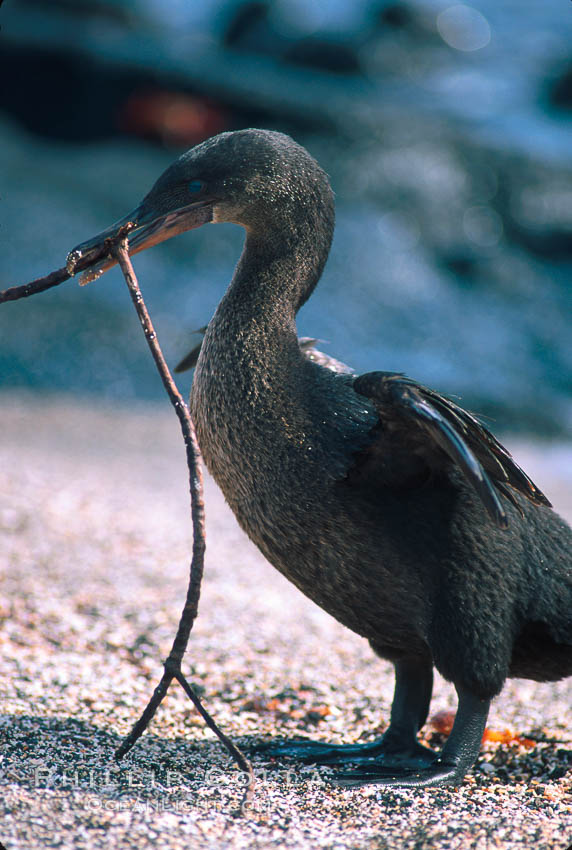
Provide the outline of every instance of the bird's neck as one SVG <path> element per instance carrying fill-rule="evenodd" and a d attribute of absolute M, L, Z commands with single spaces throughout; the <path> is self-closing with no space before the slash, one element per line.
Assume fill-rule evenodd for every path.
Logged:
<path fill-rule="evenodd" d="M 264 367 L 263 357 L 272 352 L 276 360 L 284 346 L 289 349 L 294 345 L 298 349 L 295 319 L 297 312 L 310 295 L 318 282 L 328 255 L 331 238 L 331 232 L 320 237 L 308 230 L 301 231 L 284 234 L 275 230 L 263 235 L 248 231 L 243 251 L 231 283 L 216 312 L 207 332 L 208 342 L 216 340 L 218 347 L 237 347 L 242 350 L 247 342 L 252 352 L 258 351 L 258 368 Z"/>
<path fill-rule="evenodd" d="M 259 238 L 250 231 L 232 281 L 207 329 L 195 373 L 191 395 L 191 408 L 204 460 L 238 515 L 246 517 L 261 475 L 271 481 L 277 469 L 296 453 L 302 452 L 312 425 L 307 400 L 307 363 L 298 344 L 295 320 L 297 311 L 316 285 L 327 257 L 329 241 L 304 233 L 295 239 L 276 234 Z"/>

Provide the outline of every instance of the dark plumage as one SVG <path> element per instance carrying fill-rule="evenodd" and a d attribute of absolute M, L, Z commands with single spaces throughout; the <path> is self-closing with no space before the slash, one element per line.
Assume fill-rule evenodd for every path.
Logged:
<path fill-rule="evenodd" d="M 315 761 L 360 762 L 359 770 L 341 775 L 347 783 L 377 782 L 421 786 L 460 781 L 477 756 L 491 698 L 498 694 L 509 675 L 548 681 L 572 674 L 572 532 L 509 454 L 475 418 L 448 399 L 402 375 L 377 371 L 359 377 L 324 366 L 300 349 L 294 317 L 317 283 L 328 255 L 334 224 L 333 196 L 326 175 L 304 149 L 283 134 L 248 129 L 215 137 L 184 154 L 163 174 L 141 204 L 129 217 L 137 226 L 129 241 L 132 252 L 207 221 L 232 221 L 246 228 L 246 244 L 230 285 L 205 333 L 191 391 L 191 408 L 203 456 L 243 529 L 275 567 L 335 618 L 370 641 L 373 650 L 396 665 L 396 687 L 389 730 L 372 745 L 343 747 L 297 742 L 274 745 L 271 752 Z M 433 665 L 456 686 L 460 703 L 453 731 L 440 756 L 417 743 L 416 733 L 426 720 L 431 693 Z M 110 231 L 75 249 L 86 256 Z"/>
<path fill-rule="evenodd" d="M 349 366 L 319 350 L 314 346 L 318 341 L 317 339 L 308 337 L 299 337 L 298 341 L 301 352 L 309 359 L 336 372 L 350 374 L 355 374 Z M 194 368 L 198 361 L 202 344 L 202 338 L 198 343 L 177 365 L 174 369 L 177 374 Z M 193 332 L 204 336 L 207 329 L 207 325 Z"/>

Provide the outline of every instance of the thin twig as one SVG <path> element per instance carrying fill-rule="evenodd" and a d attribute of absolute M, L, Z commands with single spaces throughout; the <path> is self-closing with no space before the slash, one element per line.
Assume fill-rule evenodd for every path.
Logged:
<path fill-rule="evenodd" d="M 71 277 L 66 267 L 63 267 L 43 277 L 22 285 L 9 288 L 0 292 L 0 303 L 17 300 L 21 299 L 46 290 L 58 285 Z"/>
<path fill-rule="evenodd" d="M 144 302 L 128 253 L 127 238 L 123 238 L 111 246 L 111 252 L 118 262 L 124 275 L 132 299 L 161 378 L 179 419 L 185 443 L 190 482 L 193 531 L 193 552 L 186 600 L 172 648 L 165 663 L 163 676 L 142 715 L 116 752 L 116 758 L 120 759 L 130 750 L 145 730 L 165 696 L 173 677 L 179 682 L 209 727 L 214 732 L 241 769 L 249 775 L 249 789 L 253 781 L 253 771 L 248 759 L 219 728 L 181 672 L 181 663 L 197 613 L 204 562 L 205 543 L 204 522 L 204 506 L 202 494 L 202 474 L 199 462 L 199 450 L 193 425 L 188 408 L 177 388 L 161 351 L 154 328 Z M 242 809 L 246 798 L 241 805 Z"/>
<path fill-rule="evenodd" d="M 94 251 L 84 257 L 75 257 L 69 256 L 66 266 L 56 270 L 49 274 L 25 284 L 9 288 L 0 292 L 0 303 L 22 299 L 47 290 L 64 282 L 80 271 L 108 256 L 110 248 L 106 241 L 98 251 Z M 124 232 L 125 225 L 119 233 Z"/>
<path fill-rule="evenodd" d="M 199 462 L 200 453 L 188 407 L 182 398 L 171 375 L 161 350 L 129 257 L 126 235 L 134 224 L 126 223 L 112 239 L 106 239 L 99 250 L 84 257 L 70 254 L 66 266 L 28 283 L 0 291 L 0 304 L 28 297 L 56 286 L 88 267 L 112 254 L 120 265 L 152 354 L 166 390 L 179 418 L 185 444 L 190 483 L 193 533 L 193 548 L 188 589 L 185 603 L 171 651 L 164 664 L 164 673 L 145 709 L 116 752 L 117 760 L 125 756 L 145 731 L 166 694 L 173 678 L 179 682 L 209 727 L 218 737 L 240 769 L 248 775 L 248 784 L 236 814 L 242 815 L 252 794 L 254 776 L 251 764 L 241 751 L 219 728 L 214 720 L 202 705 L 199 698 L 181 672 L 181 663 L 197 613 L 204 563 L 205 542 L 204 523 L 204 506 L 202 494 L 202 473 Z"/>
<path fill-rule="evenodd" d="M 179 668 L 173 674 L 191 700 L 205 721 L 206 725 L 217 735 L 223 744 L 242 770 L 252 776 L 252 769 L 249 761 L 235 744 L 219 729 L 214 721 L 202 705 L 196 694 L 185 678 Z"/>

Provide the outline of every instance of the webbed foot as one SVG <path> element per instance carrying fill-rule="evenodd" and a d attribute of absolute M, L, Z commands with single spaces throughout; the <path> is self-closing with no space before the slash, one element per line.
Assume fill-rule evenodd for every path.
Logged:
<path fill-rule="evenodd" d="M 393 766 L 397 769 L 404 767 L 418 769 L 434 761 L 437 754 L 415 741 L 398 746 L 393 739 L 390 743 L 385 736 L 375 741 L 361 744 L 337 745 L 301 740 L 292 740 L 274 741 L 256 746 L 250 751 L 270 758 L 279 758 L 294 759 L 306 764 L 333 765 L 372 763 Z"/>
<path fill-rule="evenodd" d="M 404 769 L 418 770 L 432 763 L 438 755 L 419 743 L 416 736 L 427 716 L 433 680 L 431 664 L 425 659 L 401 659 L 395 663 L 396 681 L 390 726 L 383 736 L 371 742 L 345 745 L 336 745 L 305 740 L 282 740 L 256 745 L 250 751 L 264 757 L 282 759 L 295 759 L 306 764 L 330 765 L 368 764 L 374 762 L 399 772 Z"/>
<path fill-rule="evenodd" d="M 346 787 L 358 787 L 373 784 L 380 784 L 386 787 L 401 787 L 422 788 L 434 786 L 457 785 L 461 783 L 467 770 L 464 765 L 449 763 L 445 762 L 434 754 L 433 762 L 425 765 L 419 769 L 409 769 L 405 764 L 401 770 L 375 762 L 365 765 L 354 771 L 338 774 L 333 781 Z"/>

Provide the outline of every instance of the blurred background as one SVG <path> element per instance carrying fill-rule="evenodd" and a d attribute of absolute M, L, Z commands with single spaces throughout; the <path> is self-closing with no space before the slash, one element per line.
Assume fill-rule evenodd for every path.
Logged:
<path fill-rule="evenodd" d="M 467 5 L 438 0 L 191 0 L 6 0 L 0 11 L 0 202 L 2 258 L 0 289 L 41 276 L 63 265 L 68 251 L 130 210 L 178 153 L 223 130 L 260 126 L 288 132 L 313 153 L 330 175 L 337 197 L 337 227 L 333 250 L 320 287 L 299 315 L 299 333 L 324 340 L 323 349 L 360 370 L 398 370 L 462 398 L 463 405 L 490 418 L 495 430 L 553 437 L 572 436 L 572 3 L 561 0 L 476 0 Z M 52 291 L 0 307 L 0 383 L 3 391 L 65 392 L 110 400 L 162 400 L 162 390 L 119 272 L 114 271 L 81 290 L 73 279 Z M 198 341 L 192 331 L 208 322 L 230 279 L 243 242 L 240 228 L 223 225 L 191 232 L 136 258 L 136 271 L 167 357 L 172 366 Z M 183 375 L 179 385 L 187 393 L 192 376 Z"/>

